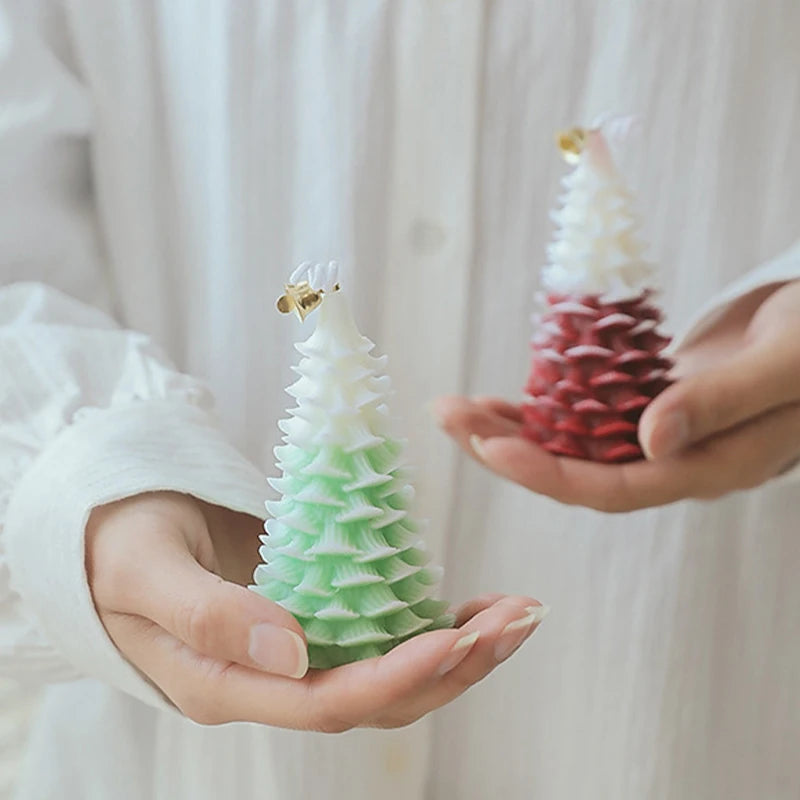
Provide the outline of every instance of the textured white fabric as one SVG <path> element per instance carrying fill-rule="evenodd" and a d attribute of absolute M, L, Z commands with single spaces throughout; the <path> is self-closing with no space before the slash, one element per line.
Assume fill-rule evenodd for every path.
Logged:
<path fill-rule="evenodd" d="M 57 436 L 27 471 L 16 486 L 5 518 L 5 534 L 12 587 L 52 642 L 79 674 L 100 678 L 149 703 L 164 708 L 164 701 L 141 685 L 141 680 L 125 665 L 95 617 L 85 578 L 82 532 L 92 508 L 146 491 L 171 490 L 192 494 L 204 500 L 258 516 L 263 514 L 264 478 L 224 441 L 204 414 L 187 403 L 150 401 L 92 412 Z M 11 666 L 29 677 L 31 671 L 25 651 L 10 653 Z"/>
<path fill-rule="evenodd" d="M 548 263 L 542 274 L 542 288 L 549 293 L 601 294 L 608 303 L 635 297 L 654 283 L 651 268 L 644 256 L 645 246 L 638 233 L 639 221 L 631 207 L 632 199 L 629 189 L 615 167 L 609 141 L 610 131 L 588 129 L 581 153 L 571 157 L 573 168 L 564 176 L 558 206 L 551 214 L 556 230 L 547 251 Z M 611 121 L 611 131 L 623 126 L 624 121 Z"/>
<path fill-rule="evenodd" d="M 774 259 L 747 273 L 710 299 L 697 311 L 690 322 L 676 339 L 673 346 L 679 347 L 696 340 L 713 328 L 714 323 L 718 321 L 723 313 L 738 300 L 746 296 L 755 289 L 773 284 L 780 284 L 797 279 L 800 262 L 800 240 L 795 245 Z"/>
<path fill-rule="evenodd" d="M 0 649 L 0 669 L 24 680 L 43 670 L 45 676 L 93 675 L 118 684 L 140 698 L 163 704 L 132 678 L 95 617 L 85 578 L 82 533 L 91 508 L 144 491 L 171 488 L 256 515 L 263 513 L 264 477 L 225 441 L 208 415 L 208 396 L 196 381 L 176 372 L 143 335 L 114 329 L 109 319 L 40 285 L 13 285 L 0 292 L 0 395 L 3 399 L 0 438 L 5 444 L 0 499 L 3 515 L 3 549 L 8 552 L 0 590 L 8 622 L 1 629 L 6 646 Z M 20 606 L 38 622 L 63 660 L 22 624 Z"/>
<path fill-rule="evenodd" d="M 794 0 L 713 0 L 708 3 L 564 0 L 558 3 L 335 0 L 192 2 L 185 0 L 10 0 L 0 5 L 0 280 L 46 283 L 109 313 L 141 335 L 116 328 L 109 317 L 30 282 L 0 291 L 0 665 L 46 687 L 18 782 L 16 798 L 201 800 L 221 797 L 442 800 L 615 798 L 621 800 L 796 798 L 800 792 L 795 743 L 800 739 L 800 597 L 797 487 L 784 482 L 708 504 L 690 503 L 612 518 L 555 504 L 489 477 L 443 441 L 423 409 L 432 394 L 454 391 L 516 395 L 527 371 L 528 318 L 550 229 L 547 217 L 563 167 L 551 141 L 554 128 L 593 119 L 607 109 L 640 113 L 643 132 L 628 141 L 623 168 L 635 191 L 653 256 L 660 262 L 669 323 L 698 335 L 723 305 L 759 285 L 800 277 L 798 250 L 770 263 L 800 235 L 796 212 L 800 199 L 800 57 L 796 45 L 800 9 Z M 269 469 L 299 324 L 275 314 L 272 304 L 292 266 L 306 259 L 338 258 L 360 326 L 390 356 L 389 367 L 418 473 L 418 499 L 455 600 L 490 588 L 536 594 L 555 610 L 527 649 L 467 698 L 409 730 L 326 737 L 238 725 L 205 730 L 164 709 L 157 693 L 116 655 L 92 614 L 81 566 L 81 523 L 93 503 L 158 486 L 180 488 L 259 514 L 260 468 Z M 21 750 L 24 715 L 4 692 L 1 760 Z M 201 383 L 174 370 L 150 341 L 163 346 L 181 370 L 210 385 L 220 412 L 214 423 Z M 54 684 L 79 673 L 92 679 Z"/>

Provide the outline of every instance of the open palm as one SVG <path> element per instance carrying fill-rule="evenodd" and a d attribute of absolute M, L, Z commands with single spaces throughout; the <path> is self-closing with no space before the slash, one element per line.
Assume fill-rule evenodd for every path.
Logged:
<path fill-rule="evenodd" d="M 203 724 L 250 721 L 285 727 L 335 732 L 359 726 L 392 727 L 406 725 L 453 699 L 487 675 L 532 633 L 543 616 L 543 609 L 532 597 L 481 596 L 458 610 L 456 629 L 429 632 L 409 640 L 383 656 L 325 671 L 309 670 L 303 630 L 289 613 L 246 588 L 257 562 L 259 520 L 177 494 L 165 492 L 141 495 L 99 508 L 92 514 L 87 531 L 87 568 L 95 604 L 104 626 L 121 652 L 136 666 L 187 716 Z"/>
<path fill-rule="evenodd" d="M 640 441 L 649 459 L 616 466 L 554 456 L 519 435 L 522 421 L 519 407 L 497 399 L 442 398 L 435 409 L 441 424 L 470 455 L 501 476 L 561 502 L 616 512 L 666 504 L 685 498 L 714 498 L 733 491 L 759 486 L 797 462 L 800 449 L 800 281 L 765 288 L 740 301 L 710 332 L 677 353 L 676 383 L 654 400 L 644 413 L 640 425 Z"/>

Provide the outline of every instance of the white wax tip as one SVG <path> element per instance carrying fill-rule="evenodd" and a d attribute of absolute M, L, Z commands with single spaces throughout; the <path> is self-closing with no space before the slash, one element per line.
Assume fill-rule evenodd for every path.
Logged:
<path fill-rule="evenodd" d="M 608 294 L 616 296 L 634 296 L 651 283 L 651 268 L 645 257 L 644 248 L 638 237 L 638 220 L 632 208 L 631 197 L 616 167 L 602 132 L 591 131 L 574 169 L 563 180 L 564 192 L 561 197 L 561 207 L 551 215 L 558 226 L 553 241 L 548 250 L 549 262 L 543 271 L 543 286 L 551 292 L 569 294 Z"/>
<path fill-rule="evenodd" d="M 339 267 L 337 262 L 331 261 L 326 264 L 316 263 L 306 261 L 299 265 L 292 274 L 289 282 L 296 285 L 306 280 L 312 289 L 329 293 L 333 291 L 339 279 Z"/>

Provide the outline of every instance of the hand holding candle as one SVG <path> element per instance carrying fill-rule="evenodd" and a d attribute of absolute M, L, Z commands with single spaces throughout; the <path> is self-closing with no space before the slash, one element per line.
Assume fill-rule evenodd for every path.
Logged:
<path fill-rule="evenodd" d="M 671 377 L 680 378 L 670 386 L 665 372 L 671 364 L 660 353 L 667 340 L 655 330 L 661 314 L 651 303 L 650 273 L 642 258 L 626 196 L 599 131 L 572 132 L 559 139 L 566 158 L 577 166 L 566 180 L 565 204 L 554 217 L 560 225 L 542 281 L 549 296 L 534 341 L 534 362 L 527 388 L 531 399 L 520 406 L 498 399 L 441 398 L 435 411 L 442 425 L 473 456 L 500 475 L 561 502 L 616 512 L 666 504 L 685 498 L 713 498 L 737 490 L 757 486 L 786 471 L 800 456 L 800 384 L 795 380 L 800 368 L 800 283 L 769 285 L 741 298 L 699 336 L 677 351 Z"/>
<path fill-rule="evenodd" d="M 382 400 L 388 380 L 376 374 L 384 363 L 369 356 L 370 343 L 359 335 L 331 269 L 305 267 L 280 305 L 302 317 L 323 303 L 318 330 L 305 345 L 294 417 L 283 424 L 290 441 L 279 451 L 285 474 L 278 485 L 285 498 L 275 505 L 274 538 L 267 536 L 263 551 L 270 564 L 255 567 L 253 542 L 259 520 L 182 494 L 155 491 L 95 508 L 85 532 L 87 574 L 97 614 L 118 650 L 188 717 L 203 725 L 245 721 L 290 728 L 335 732 L 357 727 L 391 728 L 407 725 L 459 696 L 505 660 L 534 632 L 548 610 L 531 597 L 490 594 L 471 600 L 451 615 L 431 595 L 438 573 L 429 567 L 406 513 L 410 491 L 397 460 L 401 445 L 386 434 Z M 243 586 L 256 568 L 257 593 Z M 308 667 L 358 660 L 332 669 Z M 280 604 L 258 595 L 279 596 Z"/>
<path fill-rule="evenodd" d="M 287 611 L 242 586 L 254 569 L 252 541 L 260 523 L 252 517 L 198 501 L 189 495 L 162 492 L 135 496 L 94 510 L 87 529 L 86 550 L 87 575 L 99 617 L 118 650 L 188 717 L 203 725 L 247 721 L 283 727 L 334 732 L 358 726 L 386 728 L 406 725 L 450 701 L 486 676 L 534 631 L 546 610 L 531 598 L 487 595 L 472 600 L 455 613 L 457 628 L 427 632 L 401 644 L 386 655 L 328 670 L 309 670 L 302 628 Z"/>

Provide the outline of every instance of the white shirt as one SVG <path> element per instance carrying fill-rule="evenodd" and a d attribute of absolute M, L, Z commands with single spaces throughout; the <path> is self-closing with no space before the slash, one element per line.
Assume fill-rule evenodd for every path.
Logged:
<path fill-rule="evenodd" d="M 699 332 L 729 302 L 758 285 L 799 277 L 800 196 L 799 7 L 794 0 L 676 2 L 536 2 L 184 0 L 8 0 L 0 5 L 0 277 L 0 542 L 0 670 L 16 682 L 2 689 L 1 776 L 15 798 L 202 800 L 208 798 L 506 800 L 797 798 L 800 788 L 795 746 L 800 739 L 800 593 L 796 487 L 788 480 L 712 503 L 689 502 L 618 517 L 564 507 L 499 481 L 460 458 L 428 418 L 424 405 L 436 393 L 461 392 L 517 395 L 528 371 L 528 316 L 550 230 L 547 217 L 563 167 L 552 144 L 552 131 L 611 109 L 641 113 L 646 128 L 625 162 L 661 272 L 671 328 Z M 115 650 L 94 613 L 83 569 L 83 524 L 96 504 L 154 488 L 172 488 L 260 515 L 295 342 L 304 332 L 272 309 L 286 274 L 305 258 L 340 260 L 361 328 L 387 354 L 418 473 L 418 510 L 431 519 L 431 542 L 446 566 L 448 596 L 457 601 L 487 589 L 535 594 L 555 610 L 526 650 L 466 698 L 407 730 L 327 737 L 239 725 L 205 729 L 181 718 Z"/>

